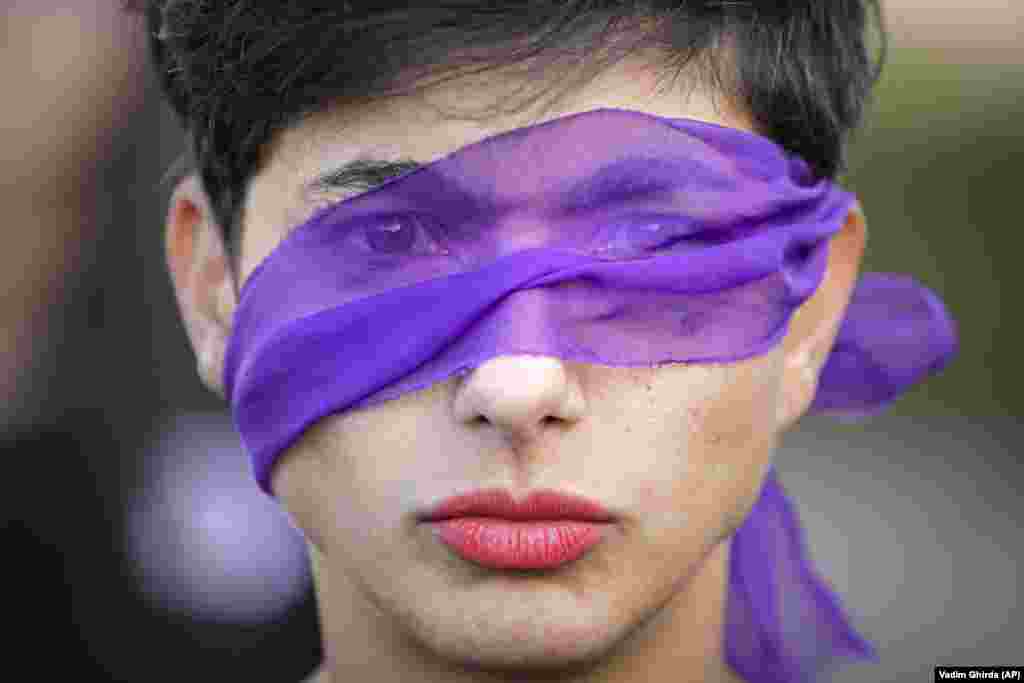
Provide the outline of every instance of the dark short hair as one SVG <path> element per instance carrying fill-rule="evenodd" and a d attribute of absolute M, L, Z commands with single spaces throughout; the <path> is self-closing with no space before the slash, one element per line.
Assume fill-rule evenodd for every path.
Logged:
<path fill-rule="evenodd" d="M 570 72 L 577 75 L 570 86 L 594 75 L 613 60 L 641 47 L 659 47 L 666 56 L 661 75 L 685 73 L 747 108 L 760 132 L 806 160 L 819 176 L 834 178 L 844 168 L 847 139 L 860 123 L 868 97 L 885 61 L 885 34 L 878 0 L 678 0 L 674 1 L 546 0 L 495 2 L 452 0 L 399 8 L 384 2 L 321 0 L 262 2 L 255 0 L 140 0 L 126 3 L 126 9 L 145 13 L 151 58 L 163 90 L 188 135 L 188 152 L 179 172 L 198 172 L 233 261 L 245 192 L 265 148 L 275 133 L 334 103 L 366 101 L 410 92 L 459 75 L 494 68 L 528 66 L 525 82 L 545 85 L 518 105 L 531 104 Z M 876 28 L 877 50 L 870 48 L 869 29 Z"/>

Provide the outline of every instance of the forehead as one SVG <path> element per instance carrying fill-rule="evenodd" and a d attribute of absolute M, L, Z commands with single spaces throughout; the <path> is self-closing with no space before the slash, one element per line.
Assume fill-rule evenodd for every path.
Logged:
<path fill-rule="evenodd" d="M 339 195 L 316 196 L 307 189 L 313 179 L 355 159 L 394 161 L 408 159 L 427 164 L 469 144 L 503 132 L 602 107 L 636 110 L 671 118 L 690 118 L 754 131 L 750 118 L 740 107 L 682 75 L 678 79 L 666 78 L 663 63 L 649 53 L 625 57 L 585 83 L 564 90 L 558 82 L 551 85 L 558 99 L 540 98 L 535 105 L 502 109 L 511 93 L 522 92 L 523 79 L 498 70 L 471 76 L 462 76 L 413 94 L 362 104 L 339 104 L 312 115 L 277 135 L 268 147 L 262 165 L 252 179 L 243 212 L 241 273 L 243 278 L 287 234 L 287 230 L 310 216 L 317 206 Z"/>
<path fill-rule="evenodd" d="M 556 102 L 542 100 L 519 110 L 504 100 L 524 85 L 522 79 L 499 71 L 460 77 L 418 93 L 361 105 L 338 105 L 312 116 L 278 136 L 269 155 L 281 163 L 309 164 L 314 158 L 335 164 L 341 155 L 373 154 L 393 158 L 404 155 L 426 163 L 463 146 L 495 134 L 571 114 L 603 107 L 635 109 L 666 117 L 691 118 L 743 128 L 752 128 L 748 117 L 740 108 L 699 84 L 682 77 L 673 83 L 663 77 L 663 67 L 651 55 L 637 55 L 621 60 L 586 83 L 570 88 Z M 561 84 L 551 83 L 553 93 Z M 504 104 L 512 111 L 500 111 Z"/>

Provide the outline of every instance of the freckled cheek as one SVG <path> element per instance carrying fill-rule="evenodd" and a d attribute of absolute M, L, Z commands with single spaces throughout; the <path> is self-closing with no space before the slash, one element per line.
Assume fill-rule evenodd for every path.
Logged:
<path fill-rule="evenodd" d="M 703 442 L 707 435 L 705 409 L 697 407 L 714 399 L 705 395 L 710 387 L 703 381 L 698 386 L 674 387 L 670 394 L 687 398 L 682 402 L 676 399 L 670 411 L 663 412 L 651 411 L 655 421 L 644 433 L 650 439 L 649 448 L 642 448 L 652 459 L 648 462 L 639 462 L 634 458 L 629 462 L 635 487 L 631 495 L 635 508 L 644 519 L 643 527 L 648 532 L 659 537 L 664 534 L 693 526 L 713 495 L 707 491 L 708 450 Z"/>
<path fill-rule="evenodd" d="M 731 420 L 727 414 L 711 416 L 689 435 L 688 451 L 691 455 L 690 473 L 693 489 L 692 496 L 711 501 L 745 496 L 751 486 L 756 486 L 770 460 L 775 441 L 771 426 L 759 417 L 748 415 Z"/>
<path fill-rule="evenodd" d="M 690 411 L 692 446 L 707 454 L 707 461 L 724 465 L 735 461 L 736 450 L 752 448 L 772 438 L 775 429 L 774 418 L 777 412 L 778 380 L 773 374 L 758 366 L 754 364 L 730 368 L 718 377 L 720 383 L 713 398 L 694 405 Z M 711 475 L 720 476 L 728 474 L 728 467 L 720 467 Z"/>
<path fill-rule="evenodd" d="M 755 368 L 714 368 L 702 378 L 700 399 L 688 403 L 684 409 L 688 426 L 680 454 L 685 472 L 676 486 L 668 489 L 675 500 L 678 519 L 696 529 L 703 529 L 713 538 L 732 528 L 756 495 L 761 478 L 770 459 L 774 441 L 772 378 Z M 652 501 L 659 499 L 650 492 Z"/>

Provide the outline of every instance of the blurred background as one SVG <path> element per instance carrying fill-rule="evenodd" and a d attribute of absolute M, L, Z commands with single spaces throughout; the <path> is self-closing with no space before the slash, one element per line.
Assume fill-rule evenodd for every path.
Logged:
<path fill-rule="evenodd" d="M 1 194 L 7 228 L 0 256 L 0 447 L 7 464 L 5 538 L 20 638 L 8 647 L 34 671 L 51 670 L 58 658 L 81 676 L 111 681 L 300 680 L 320 661 L 319 635 L 303 544 L 276 506 L 256 491 L 225 407 L 200 386 L 164 264 L 161 231 L 170 191 L 159 180 L 182 150 L 182 136 L 149 71 L 142 28 L 113 1 L 59 2 L 7 2 L 0 48 L 0 81 L 9 89 L 0 119 Z M 847 183 L 862 198 L 870 228 L 865 270 L 908 272 L 940 294 L 959 324 L 961 353 L 943 373 L 915 389 L 884 415 L 855 426 L 808 418 L 784 441 L 778 460 L 781 479 L 798 504 L 815 561 L 840 594 L 863 632 L 880 647 L 881 666 L 842 669 L 833 681 L 929 680 L 935 664 L 1019 664 L 1024 624 L 1017 591 L 1024 558 L 1018 497 L 1024 473 L 1020 457 L 1024 328 L 1014 292 L 1024 292 L 1023 239 L 1017 202 L 1024 155 L 1024 4 L 986 0 L 955 8 L 924 0 L 884 0 L 891 38 L 890 59 L 867 124 L 853 144 Z"/>

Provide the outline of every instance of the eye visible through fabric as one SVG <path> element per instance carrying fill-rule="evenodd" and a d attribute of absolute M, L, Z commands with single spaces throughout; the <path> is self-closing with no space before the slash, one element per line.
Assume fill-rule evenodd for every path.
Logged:
<path fill-rule="evenodd" d="M 413 214 L 396 214 L 361 223 L 354 226 L 361 245 L 368 250 L 370 256 L 392 257 L 398 260 L 423 256 L 429 256 L 443 253 L 443 248 L 439 246 L 441 236 L 436 226 L 431 229 L 432 220 Z"/>

